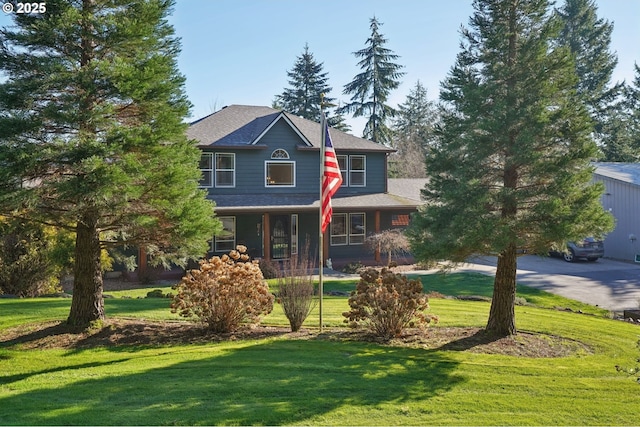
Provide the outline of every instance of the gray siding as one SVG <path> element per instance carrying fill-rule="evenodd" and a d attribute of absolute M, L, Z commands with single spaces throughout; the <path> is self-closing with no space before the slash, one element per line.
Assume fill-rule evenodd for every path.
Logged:
<path fill-rule="evenodd" d="M 320 166 L 319 151 L 308 149 L 299 136 L 284 120 L 279 120 L 263 137 L 259 143 L 260 147 L 266 145 L 266 149 L 242 149 L 236 150 L 211 148 L 208 152 L 219 153 L 235 153 L 236 164 L 235 171 L 235 188 L 210 188 L 209 192 L 215 200 L 215 194 L 293 194 L 300 193 L 313 194 L 319 191 L 319 182 Z M 384 192 L 386 188 L 386 180 L 385 169 L 386 153 L 371 152 L 363 153 L 350 151 L 337 154 L 362 154 L 366 156 L 366 187 L 354 187 L 342 186 L 336 196 Z M 295 187 L 265 187 L 265 165 L 267 161 L 271 161 L 271 155 L 275 149 L 283 149 L 288 152 L 291 161 L 295 162 Z"/>
<path fill-rule="evenodd" d="M 605 257 L 634 261 L 636 254 L 640 254 L 640 187 L 635 185 L 595 174 L 594 181 L 603 182 L 605 186 L 605 192 L 602 197 L 602 204 L 604 208 L 612 213 L 616 221 L 615 229 L 605 237 Z M 630 239 L 630 236 L 635 236 L 636 240 Z"/>

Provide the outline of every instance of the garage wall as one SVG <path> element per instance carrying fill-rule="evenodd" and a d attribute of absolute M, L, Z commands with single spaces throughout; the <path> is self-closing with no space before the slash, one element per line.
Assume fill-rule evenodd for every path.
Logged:
<path fill-rule="evenodd" d="M 602 204 L 604 208 L 612 213 L 616 221 L 616 225 L 614 230 L 608 234 L 605 240 L 605 257 L 631 261 L 635 259 L 636 254 L 640 254 L 640 186 L 596 174 L 594 174 L 594 181 L 604 183 L 606 189 L 602 197 Z M 632 239 L 635 235 L 636 239 Z"/>

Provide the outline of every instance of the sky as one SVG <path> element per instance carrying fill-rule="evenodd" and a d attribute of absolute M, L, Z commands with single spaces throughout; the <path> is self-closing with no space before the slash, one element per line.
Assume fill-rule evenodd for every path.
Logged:
<path fill-rule="evenodd" d="M 445 79 L 460 49 L 460 25 L 466 25 L 473 12 L 471 0 L 328 0 L 320 1 L 298 0 L 176 0 L 175 10 L 169 19 L 182 43 L 179 65 L 180 72 L 186 77 L 186 92 L 193 106 L 190 120 L 198 119 L 231 104 L 270 106 L 275 96 L 289 86 L 287 74 L 307 44 L 316 61 L 322 64 L 333 90 L 330 96 L 347 103 L 351 96 L 342 94 L 342 89 L 360 70 L 353 52 L 363 48 L 370 33 L 370 19 L 375 16 L 382 24 L 379 30 L 388 40 L 387 47 L 401 57 L 396 62 L 403 65 L 405 74 L 400 87 L 391 93 L 389 103 L 394 107 L 403 102 L 418 80 L 427 88 L 429 98 L 437 100 L 441 80 Z M 634 62 L 640 63 L 640 0 L 596 0 L 598 16 L 614 23 L 610 49 L 618 54 L 618 64 L 612 81 L 632 80 Z M 347 118 L 354 134 L 361 135 L 365 120 Z M 0 11 L 0 27 L 9 24 L 8 16 Z"/>

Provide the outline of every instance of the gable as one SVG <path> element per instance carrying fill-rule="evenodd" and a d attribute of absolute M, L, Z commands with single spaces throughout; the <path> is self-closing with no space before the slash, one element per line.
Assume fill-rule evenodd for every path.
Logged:
<path fill-rule="evenodd" d="M 281 128 L 284 126 L 288 127 L 293 133 L 289 132 L 290 138 L 294 138 L 294 133 L 306 147 L 311 147 L 312 145 L 308 139 L 301 133 L 291 121 L 284 113 L 280 113 L 280 115 L 268 126 L 265 129 L 255 140 L 252 144 L 254 145 L 260 143 L 265 136 L 270 132 L 270 130 L 278 125 L 277 127 Z M 282 132 L 282 128 L 280 131 Z"/>

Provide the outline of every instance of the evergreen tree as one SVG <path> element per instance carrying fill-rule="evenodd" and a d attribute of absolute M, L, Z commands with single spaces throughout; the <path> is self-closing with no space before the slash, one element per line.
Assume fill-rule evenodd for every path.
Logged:
<path fill-rule="evenodd" d="M 428 153 L 426 164 L 430 179 L 422 193 L 427 202 L 415 216 L 409 233 L 414 255 L 421 260 L 447 259 L 461 263 L 474 254 L 494 254 L 498 258 L 491 307 L 486 329 L 497 335 L 516 334 L 515 308 L 517 256 L 525 252 L 540 253 L 557 243 L 604 233 L 612 228 L 612 217 L 602 209 L 599 199 L 604 187 L 591 182 L 593 168 L 589 165 L 597 149 L 590 136 L 591 128 L 588 113 L 575 94 L 576 76 L 567 48 L 553 46 L 560 24 L 556 18 L 549 18 L 547 0 L 476 0 L 468 28 L 462 30 L 463 44 L 455 65 L 442 85 L 441 96 L 444 107 L 441 126 L 436 130 L 437 142 Z"/>
<path fill-rule="evenodd" d="M 15 25 L 0 31 L 0 69 L 7 77 L 0 87 L 0 211 L 11 216 L 68 229 L 75 233 L 74 291 L 68 323 L 79 327 L 104 318 L 103 289 L 100 258 L 102 248 L 119 245 L 141 245 L 159 263 L 178 262 L 207 253 L 207 241 L 220 228 L 211 206 L 198 186 L 200 175 L 198 168 L 199 150 L 186 139 L 184 119 L 190 107 L 184 92 L 184 79 L 177 71 L 179 43 L 166 19 L 173 5 L 173 0 L 48 0 L 46 14 L 14 15 Z"/>
<path fill-rule="evenodd" d="M 640 161 L 640 67 L 635 63 L 635 77 L 633 82 L 629 85 L 624 85 L 621 98 L 616 104 L 611 106 L 606 116 L 607 120 L 603 126 L 603 134 L 607 135 L 602 147 L 603 161 L 618 162 L 636 162 Z"/>
<path fill-rule="evenodd" d="M 371 35 L 367 40 L 365 48 L 353 53 L 358 58 L 362 59 L 357 63 L 362 72 L 356 75 L 352 81 L 344 86 L 343 94 L 352 95 L 350 102 L 339 109 L 340 113 L 352 113 L 354 117 L 368 117 L 363 133 L 363 137 L 382 144 L 389 145 L 392 138 L 391 131 L 385 122 L 394 115 L 394 109 L 386 104 L 390 92 L 401 84 L 399 79 L 405 74 L 401 70 L 402 66 L 394 62 L 400 57 L 385 47 L 387 40 L 379 31 L 380 24 L 375 17 L 370 20 Z"/>
<path fill-rule="evenodd" d="M 302 55 L 297 58 L 292 70 L 287 72 L 289 79 L 290 88 L 286 88 L 282 94 L 277 96 L 275 104 L 281 107 L 285 111 L 315 122 L 320 122 L 321 98 L 324 94 L 324 102 L 329 104 L 336 100 L 327 96 L 332 90 L 328 83 L 328 73 L 322 72 L 324 64 L 316 62 L 306 43 Z"/>
<path fill-rule="evenodd" d="M 389 172 L 391 176 L 401 178 L 426 178 L 426 171 L 424 165 L 424 156 L 433 137 L 433 130 L 436 123 L 437 113 L 433 102 L 428 99 L 426 88 L 418 81 L 413 89 L 408 94 L 404 103 L 399 105 L 393 123 L 393 146 L 398 151 L 389 157 Z"/>
<path fill-rule="evenodd" d="M 565 0 L 564 7 L 556 11 L 563 23 L 558 39 L 560 44 L 568 47 L 574 57 L 575 63 L 575 69 L 578 76 L 578 81 L 576 87 L 578 93 L 587 106 L 598 132 L 602 122 L 602 116 L 607 106 L 615 97 L 621 86 L 609 87 L 612 75 L 617 63 L 617 56 L 609 51 L 613 24 L 597 17 L 597 7 L 594 0 Z"/>

